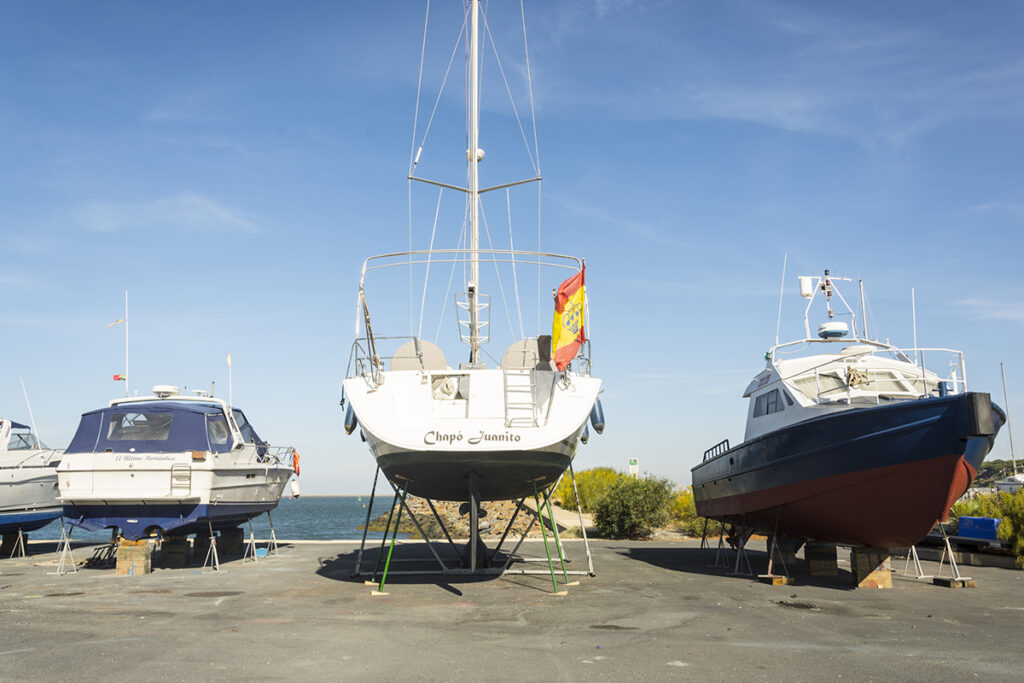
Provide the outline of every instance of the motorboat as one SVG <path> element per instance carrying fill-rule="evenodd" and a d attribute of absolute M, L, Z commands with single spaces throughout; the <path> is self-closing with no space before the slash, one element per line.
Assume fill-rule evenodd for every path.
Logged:
<path fill-rule="evenodd" d="M 346 431 L 360 434 L 383 474 L 404 492 L 430 499 L 467 502 L 524 498 L 551 487 L 569 467 L 580 443 L 589 439 L 589 422 L 599 433 L 605 424 L 598 396 L 602 382 L 591 373 L 590 343 L 586 336 L 585 264 L 582 258 L 540 251 L 510 249 L 481 248 L 481 194 L 502 190 L 502 209 L 510 187 L 541 180 L 538 166 L 533 178 L 481 188 L 479 170 L 485 154 L 480 145 L 479 51 L 481 38 L 479 1 L 466 2 L 463 29 L 467 28 L 467 187 L 428 179 L 416 174 L 423 146 L 410 161 L 409 183 L 423 182 L 437 189 L 464 193 L 466 224 L 461 227 L 456 248 L 439 248 L 432 232 L 429 249 L 394 252 L 368 258 L 362 268 L 356 306 L 355 338 L 343 387 L 342 407 L 347 404 Z M 409 270 L 410 305 L 437 290 L 442 305 L 452 304 L 459 335 L 447 339 L 468 346 L 460 362 L 421 332 L 424 325 L 405 337 L 379 322 L 379 310 L 402 308 L 393 286 L 383 286 L 377 299 L 370 279 L 398 270 Z M 540 313 L 535 334 L 510 336 L 508 346 L 488 360 L 485 345 L 492 342 L 489 295 L 484 293 L 483 276 L 493 274 L 502 299 L 518 301 L 523 271 L 538 272 L 538 311 L 546 307 L 540 293 L 553 291 L 553 327 L 542 327 Z M 434 281 L 449 285 L 432 289 Z"/>
<path fill-rule="evenodd" d="M 883 548 L 909 546 L 921 541 L 938 521 L 946 521 L 952 504 L 968 490 L 1006 417 L 987 393 L 968 391 L 964 353 L 950 349 L 903 349 L 869 337 L 862 326 L 858 329 L 856 315 L 838 289 L 841 280 L 825 271 L 824 276 L 800 277 L 801 295 L 808 299 L 804 315 L 805 338 L 773 346 L 766 355 L 766 367 L 755 376 L 742 395 L 749 400 L 744 442 L 734 447 L 726 439 L 705 452 L 701 463 L 691 470 L 697 514 L 739 526 L 796 538 Z M 815 300 L 824 301 L 828 317 L 812 338 L 808 317 Z M 941 374 L 925 367 L 925 356 L 944 368 Z M 838 317 L 831 304 L 835 295 L 845 309 Z"/>
<path fill-rule="evenodd" d="M 113 528 L 125 539 L 134 540 L 151 535 L 174 536 L 232 528 L 276 507 L 286 484 L 299 467 L 293 447 L 271 447 L 259 437 L 243 412 L 221 399 L 206 395 L 184 396 L 175 386 L 157 385 L 152 396 L 122 398 L 111 401 L 108 406 L 85 413 L 57 471 L 60 495 L 65 517 L 76 526 L 91 531 Z"/>
<path fill-rule="evenodd" d="M 61 516 L 62 508 L 58 495 L 56 468 L 61 459 L 61 452 L 47 447 L 41 442 L 29 426 L 4 418 L 0 418 L 0 534 L 27 532 L 39 529 Z"/>

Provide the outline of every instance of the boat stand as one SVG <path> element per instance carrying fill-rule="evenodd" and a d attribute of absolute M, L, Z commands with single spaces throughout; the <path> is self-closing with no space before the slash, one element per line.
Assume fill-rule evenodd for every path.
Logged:
<path fill-rule="evenodd" d="M 970 576 L 962 576 L 959 570 L 949 538 L 940 522 L 939 527 L 942 533 L 944 541 L 944 546 L 936 575 L 932 579 L 934 584 L 949 587 L 976 587 L 976 583 Z M 947 556 L 949 561 L 951 576 L 947 578 L 942 576 L 942 572 Z"/>
<path fill-rule="evenodd" d="M 208 526 L 210 543 L 201 571 L 205 571 L 208 565 L 212 571 L 220 571 L 220 567 L 219 558 L 217 550 L 217 540 L 212 528 L 212 522 L 208 521 Z"/>
<path fill-rule="evenodd" d="M 753 533 L 753 528 L 744 527 L 742 524 L 738 527 L 734 525 L 734 530 L 737 534 L 737 543 L 735 564 L 732 571 L 727 574 L 737 576 L 752 576 L 754 573 L 746 552 L 746 544 Z M 746 571 L 741 571 L 741 564 L 746 565 Z"/>
<path fill-rule="evenodd" d="M 725 524 L 720 525 L 720 531 L 713 561 L 709 566 L 716 568 L 729 568 L 729 562 L 727 557 L 728 549 L 725 543 Z M 711 549 L 709 544 L 708 549 Z"/>
<path fill-rule="evenodd" d="M 9 559 L 17 557 L 22 558 L 26 557 L 26 551 L 25 547 L 24 534 L 21 528 L 19 526 L 16 540 L 12 549 Z"/>
<path fill-rule="evenodd" d="M 77 573 L 77 566 L 71 548 L 71 533 L 67 531 L 63 517 L 61 517 L 61 526 L 62 532 L 58 547 L 60 554 L 57 569 L 53 572 L 47 572 L 51 575 L 64 575 L 70 572 Z"/>
<path fill-rule="evenodd" d="M 248 520 L 249 534 L 242 560 L 243 563 L 247 561 L 258 562 L 257 548 L 252 525 L 252 519 Z"/>
<path fill-rule="evenodd" d="M 278 555 L 279 552 L 278 541 L 272 520 L 271 512 L 269 510 L 266 512 L 268 519 L 270 530 L 266 556 L 269 557 Z"/>
<path fill-rule="evenodd" d="M 351 577 L 371 576 L 363 583 L 377 587 L 371 595 L 383 595 L 387 575 L 499 575 L 507 573 L 551 575 L 555 595 L 567 594 L 558 588 L 555 565 L 556 553 L 564 586 L 579 584 L 568 580 L 570 575 L 594 575 L 593 561 L 579 504 L 579 495 L 571 465 L 569 470 L 572 481 L 588 563 L 588 570 L 570 570 L 566 568 L 567 558 L 552 512 L 550 497 L 558 483 L 542 491 L 536 490 L 535 500 L 536 510 L 531 510 L 525 504 L 525 497 L 518 500 L 515 510 L 505 527 L 496 548 L 488 551 L 479 536 L 479 526 L 472 523 L 479 520 L 479 503 L 472 476 L 469 495 L 470 535 L 469 543 L 462 549 L 457 545 L 431 500 L 425 500 L 434 519 L 442 531 L 446 544 L 454 551 L 458 566 L 446 563 L 435 546 L 440 539 L 430 539 L 406 500 L 407 490 L 389 481 L 394 495 L 372 573 L 362 570 L 369 525 L 380 469 L 375 475 L 359 550 Z M 394 557 L 398 528 L 403 512 L 407 513 L 437 564 L 437 569 L 392 569 L 393 564 L 423 562 L 423 559 L 402 559 Z M 540 558 L 521 557 L 516 554 L 537 521 L 541 524 L 546 557 Z M 519 514 L 524 509 L 532 515 L 530 522 L 500 567 L 495 562 Z M 510 569 L 513 562 L 548 562 L 548 569 Z M 548 530 L 553 538 L 548 540 Z"/>
<path fill-rule="evenodd" d="M 767 572 L 758 576 L 760 581 L 774 585 L 786 585 L 791 584 L 792 580 L 788 573 L 784 558 L 777 542 L 778 536 L 778 528 L 782 509 L 778 507 L 775 525 L 769 540 L 767 549 L 768 553 Z M 779 563 L 782 565 L 782 574 L 774 574 L 774 565 L 776 554 L 778 554 Z"/>
<path fill-rule="evenodd" d="M 910 546 L 905 565 L 903 576 L 908 576 L 911 563 L 913 563 L 915 574 L 915 578 L 919 580 L 935 578 L 931 575 L 927 575 L 925 574 L 915 546 Z"/>

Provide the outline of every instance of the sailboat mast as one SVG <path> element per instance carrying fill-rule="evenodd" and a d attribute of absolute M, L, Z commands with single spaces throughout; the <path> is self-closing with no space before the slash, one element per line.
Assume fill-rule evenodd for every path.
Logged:
<path fill-rule="evenodd" d="M 469 166 L 470 194 L 471 271 L 468 286 L 468 299 L 470 318 L 470 343 L 471 349 L 470 362 L 474 363 L 478 362 L 480 344 L 479 335 L 478 305 L 479 265 L 479 236 L 478 225 L 479 197 L 478 164 L 480 160 L 479 144 L 478 35 L 479 0 L 471 0 L 470 63 L 469 93 L 470 101 L 470 144 L 467 153 Z"/>

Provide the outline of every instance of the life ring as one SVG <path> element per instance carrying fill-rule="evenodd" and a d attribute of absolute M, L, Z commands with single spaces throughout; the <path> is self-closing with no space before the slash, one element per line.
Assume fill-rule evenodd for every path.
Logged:
<path fill-rule="evenodd" d="M 295 471 L 296 476 L 300 476 L 300 457 L 297 451 L 293 450 L 293 467 Z"/>

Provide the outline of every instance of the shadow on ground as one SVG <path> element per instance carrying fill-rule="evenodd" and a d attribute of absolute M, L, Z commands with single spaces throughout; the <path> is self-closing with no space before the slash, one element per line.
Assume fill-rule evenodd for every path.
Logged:
<path fill-rule="evenodd" d="M 767 551 L 747 550 L 745 554 L 749 562 L 749 568 L 744 564 L 741 569 L 744 573 L 734 574 L 736 553 L 730 549 L 721 551 L 716 565 L 716 549 L 676 546 L 653 546 L 633 545 L 614 549 L 619 555 L 667 570 L 719 577 L 724 581 L 758 581 L 758 575 L 767 573 L 768 555 Z M 841 568 L 836 576 L 822 576 L 812 575 L 804 570 L 803 561 L 798 559 L 796 567 L 786 567 L 788 575 L 798 585 L 813 586 L 845 591 L 855 590 L 852 573 Z M 784 573 L 777 560 L 773 571 L 777 574 Z"/>

